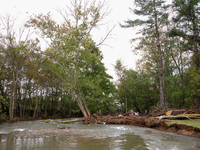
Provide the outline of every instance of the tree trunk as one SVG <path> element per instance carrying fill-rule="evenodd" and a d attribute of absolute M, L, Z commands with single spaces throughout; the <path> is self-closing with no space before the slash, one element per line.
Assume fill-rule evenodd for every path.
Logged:
<path fill-rule="evenodd" d="M 4 87 L 2 82 L 2 85 L 0 80 L 0 91 L 3 97 L 5 96 L 4 93 Z M 2 113 L 6 112 L 5 111 L 5 105 L 6 104 L 2 103 L 1 104 Z"/>
<path fill-rule="evenodd" d="M 34 111 L 33 118 L 36 118 L 36 116 L 38 105 L 38 101 L 37 103 L 38 99 L 37 97 L 36 100 L 36 105 Z"/>
<path fill-rule="evenodd" d="M 154 16 L 155 21 L 155 25 L 156 33 L 155 32 L 156 36 L 155 34 L 156 38 L 156 44 L 158 52 L 158 70 L 159 76 L 158 74 L 159 78 L 159 83 L 160 99 L 160 107 L 163 108 L 164 106 L 164 89 L 163 74 L 163 60 L 160 41 L 159 29 L 157 19 L 156 4 L 155 0 L 153 0 L 154 5 L 154 9 L 155 17 Z"/>
<path fill-rule="evenodd" d="M 72 114 L 71 108 L 72 106 L 72 97 L 70 93 L 69 102 L 69 111 L 68 114 L 70 118 Z M 64 101 L 65 106 L 64 104 L 64 117 L 65 115 L 66 107 L 65 109 L 66 103 Z"/>
<path fill-rule="evenodd" d="M 12 121 L 14 116 L 14 106 L 15 100 L 16 86 L 18 75 L 17 70 L 15 75 L 15 73 L 13 70 L 13 78 L 11 90 L 10 107 L 9 105 L 9 117 L 10 121 Z"/>
<path fill-rule="evenodd" d="M 47 101 L 48 97 L 47 99 L 48 95 L 47 97 L 48 91 L 48 86 L 46 90 L 45 105 L 45 117 L 47 117 Z"/>
<path fill-rule="evenodd" d="M 36 116 L 36 115 L 38 104 L 38 99 L 37 90 L 36 92 L 36 100 L 35 104 L 36 102 L 35 107 L 33 117 L 34 119 Z"/>
<path fill-rule="evenodd" d="M 128 112 L 127 107 L 127 100 L 126 89 L 125 92 L 125 102 L 126 112 Z"/>
<path fill-rule="evenodd" d="M 76 92 L 77 98 L 77 102 L 84 116 L 84 117 L 88 117 L 87 113 L 82 103 L 82 101 L 78 92 L 77 90 Z"/>
<path fill-rule="evenodd" d="M 22 103 L 21 105 L 22 101 L 22 98 L 20 90 L 20 87 L 17 88 L 17 89 L 19 97 L 18 98 L 19 107 L 20 119 L 23 118 L 23 114 Z"/>
<path fill-rule="evenodd" d="M 11 122 L 13 120 L 14 108 L 14 98 L 15 96 L 13 92 L 14 92 L 14 90 L 13 88 L 11 95 L 10 101 L 9 112 L 9 118 Z"/>
<path fill-rule="evenodd" d="M 20 101 L 19 101 L 20 113 L 20 119 L 24 118 L 23 117 L 23 111 L 22 106 Z"/>
<path fill-rule="evenodd" d="M 90 116 L 91 116 L 90 112 L 87 106 L 87 104 L 83 95 L 81 91 L 80 90 L 80 94 L 84 105 L 87 113 L 89 117 Z"/>
<path fill-rule="evenodd" d="M 52 104 L 51 107 L 52 107 L 51 110 L 51 114 L 53 117 L 54 111 L 54 101 L 53 94 L 54 90 L 53 92 L 53 86 L 52 88 L 52 92 L 51 101 L 52 99 L 51 104 Z"/>

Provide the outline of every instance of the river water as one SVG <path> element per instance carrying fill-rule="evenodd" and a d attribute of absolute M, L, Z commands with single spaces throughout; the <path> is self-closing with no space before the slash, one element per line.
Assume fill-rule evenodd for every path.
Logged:
<path fill-rule="evenodd" d="M 152 129 L 134 126 L 124 125 L 85 125 L 80 122 L 72 123 L 68 124 L 52 123 L 48 123 L 33 121 L 26 122 L 6 123 L 0 124 L 0 150 L 200 150 L 200 139 L 194 137 L 182 135 L 166 132 L 159 131 Z"/>

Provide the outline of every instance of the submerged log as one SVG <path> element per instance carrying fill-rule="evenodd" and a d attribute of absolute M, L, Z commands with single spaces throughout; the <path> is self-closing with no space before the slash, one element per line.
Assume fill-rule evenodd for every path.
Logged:
<path fill-rule="evenodd" d="M 79 122 L 81 120 L 77 119 L 73 119 L 75 120 L 71 120 L 59 121 L 54 121 L 52 122 L 63 123 L 68 123 Z"/>
<path fill-rule="evenodd" d="M 70 123 L 84 121 L 85 119 L 86 118 L 81 118 L 79 119 L 68 120 L 62 121 L 58 121 L 50 119 L 37 121 L 38 122 L 45 122 L 46 123 L 51 122 L 64 123 Z"/>
<path fill-rule="evenodd" d="M 53 122 L 53 120 L 51 119 L 48 119 L 44 120 L 40 120 L 36 122 L 43 122 L 48 123 L 49 122 Z"/>

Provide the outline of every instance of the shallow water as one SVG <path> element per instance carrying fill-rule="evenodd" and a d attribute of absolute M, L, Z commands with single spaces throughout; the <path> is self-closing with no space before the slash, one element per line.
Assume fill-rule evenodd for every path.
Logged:
<path fill-rule="evenodd" d="M 0 150 L 31 150 L 35 149 L 40 150 L 200 150 L 200 139 L 198 138 L 182 135 L 166 132 L 159 131 L 152 129 L 126 125 L 84 125 L 80 122 L 73 123 L 69 124 L 51 123 L 46 123 L 34 121 L 28 121 L 30 122 L 7 123 L 0 124 Z M 67 127 L 64 129 L 58 129 L 63 127 Z"/>

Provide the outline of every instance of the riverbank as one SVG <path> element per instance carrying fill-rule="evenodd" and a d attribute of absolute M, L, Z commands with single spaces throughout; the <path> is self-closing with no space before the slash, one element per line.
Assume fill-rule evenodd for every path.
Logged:
<path fill-rule="evenodd" d="M 84 118 L 82 118 L 84 124 L 91 124 L 89 125 L 98 124 L 109 124 L 128 125 L 133 125 L 137 126 L 150 128 L 157 129 L 157 130 L 170 132 L 187 135 L 196 137 L 200 138 L 200 128 L 175 123 L 176 124 L 170 124 L 168 125 L 164 119 L 149 118 L 131 115 L 129 116 L 109 116 L 101 117 L 94 114 L 90 117 Z"/>
<path fill-rule="evenodd" d="M 181 134 L 192 136 L 200 138 L 200 128 L 198 124 L 200 125 L 200 119 L 198 123 L 198 120 L 195 121 L 195 125 L 192 124 L 192 120 L 187 120 L 187 123 L 182 122 L 177 120 L 175 121 L 153 117 L 145 117 L 132 115 L 126 116 L 119 115 L 117 116 L 109 116 L 111 115 L 105 116 L 98 116 L 95 113 L 91 116 L 86 118 L 81 118 L 75 121 L 83 121 L 84 124 L 91 124 L 89 125 L 98 124 L 110 124 L 127 125 L 131 125 L 143 127 L 151 128 L 163 131 L 171 132 Z M 25 121 L 29 121 L 45 119 L 62 119 L 54 116 L 50 116 L 52 117 L 44 118 L 26 118 L 22 119 L 16 118 L 13 121 L 5 120 L 2 122 L 10 122 Z M 156 110 L 149 116 L 156 116 L 166 114 L 157 110 Z M 185 112 L 187 110 L 176 110 L 172 112 L 178 114 Z M 192 111 L 188 109 L 186 113 L 193 113 L 191 114 L 197 113 L 198 109 L 196 111 L 192 110 Z M 62 121 L 58 123 L 66 123 L 71 122 L 62 122 Z"/>

